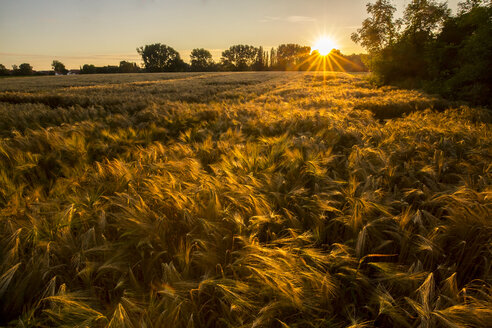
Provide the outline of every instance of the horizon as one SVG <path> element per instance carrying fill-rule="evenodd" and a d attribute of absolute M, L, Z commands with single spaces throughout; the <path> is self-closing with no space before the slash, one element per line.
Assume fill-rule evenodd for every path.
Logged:
<path fill-rule="evenodd" d="M 85 64 L 93 64 L 97 66 L 118 65 L 120 61 L 130 61 L 141 65 L 141 58 L 135 49 L 146 44 L 161 43 L 170 46 L 179 52 L 184 62 L 189 62 L 189 55 L 194 48 L 205 48 L 211 52 L 215 61 L 219 61 L 223 51 L 236 44 L 249 44 L 263 47 L 268 50 L 281 44 L 293 43 L 312 47 L 316 39 L 325 34 L 334 40 L 338 49 L 345 54 L 364 53 L 363 49 L 351 41 L 350 35 L 360 27 L 363 20 L 367 17 L 365 0 L 342 4 L 335 0 L 316 0 L 301 4 L 297 1 L 272 1 L 266 4 L 256 0 L 247 3 L 219 0 L 193 0 L 186 3 L 154 0 L 109 0 L 97 2 L 91 1 L 86 2 L 51 0 L 41 3 L 31 0 L 20 0 L 13 3 L 0 2 L 0 63 L 8 68 L 23 63 L 29 63 L 36 71 L 51 70 L 52 60 L 58 60 L 64 63 L 68 69 L 77 69 Z M 400 16 L 408 0 L 393 1 L 397 9 L 396 16 Z M 458 0 L 448 1 L 449 6 L 455 13 Z"/>

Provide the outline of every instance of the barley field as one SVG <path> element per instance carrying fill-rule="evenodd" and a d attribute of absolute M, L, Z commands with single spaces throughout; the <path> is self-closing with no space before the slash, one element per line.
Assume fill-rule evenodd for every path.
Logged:
<path fill-rule="evenodd" d="M 473 108 L 416 91 L 372 87 L 367 76 L 342 73 L 250 72 L 59 76 L 0 79 L 0 327 L 442 327 L 489 327 L 492 322 L 492 117 L 489 109 Z"/>

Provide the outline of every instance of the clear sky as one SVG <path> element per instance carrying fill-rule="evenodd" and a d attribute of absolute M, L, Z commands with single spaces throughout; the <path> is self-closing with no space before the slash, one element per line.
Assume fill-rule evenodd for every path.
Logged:
<path fill-rule="evenodd" d="M 179 51 L 185 61 L 189 61 L 189 54 L 193 48 L 205 48 L 211 51 L 217 61 L 220 57 L 221 51 L 235 44 L 250 44 L 268 49 L 283 43 L 295 43 L 312 46 L 318 36 L 325 34 L 333 38 L 343 54 L 363 51 L 350 40 L 350 34 L 356 30 L 367 15 L 364 7 L 369 0 L 0 0 L 0 63 L 9 68 L 13 65 L 28 62 L 37 70 L 50 70 L 52 59 L 60 60 L 69 68 L 77 68 L 86 63 L 98 65 L 118 65 L 120 60 L 134 61 L 140 64 L 140 58 L 135 49 L 139 46 L 159 42 L 170 46 Z M 393 0 L 400 14 L 409 0 Z M 449 6 L 455 11 L 458 0 L 449 0 Z"/>

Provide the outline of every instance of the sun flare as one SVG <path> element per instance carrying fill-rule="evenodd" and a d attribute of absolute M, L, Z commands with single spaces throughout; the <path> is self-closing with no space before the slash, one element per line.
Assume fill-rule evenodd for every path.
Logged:
<path fill-rule="evenodd" d="M 320 55 L 324 56 L 328 55 L 331 51 L 337 47 L 336 43 L 330 38 L 326 36 L 322 36 L 316 41 L 312 47 L 312 51 L 317 51 Z"/>

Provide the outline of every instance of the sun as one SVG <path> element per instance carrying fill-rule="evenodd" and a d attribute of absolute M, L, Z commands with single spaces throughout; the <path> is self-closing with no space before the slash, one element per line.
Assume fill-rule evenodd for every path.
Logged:
<path fill-rule="evenodd" d="M 313 51 L 317 50 L 320 55 L 324 56 L 328 55 L 331 51 L 337 47 L 336 43 L 330 38 L 326 36 L 322 36 L 316 41 L 312 47 L 312 51 Z"/>

